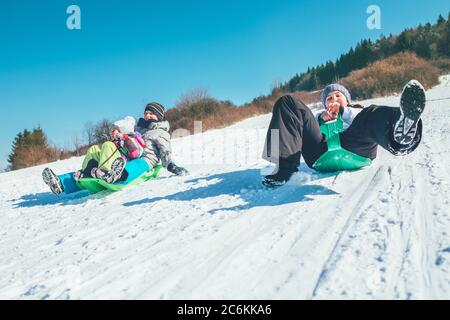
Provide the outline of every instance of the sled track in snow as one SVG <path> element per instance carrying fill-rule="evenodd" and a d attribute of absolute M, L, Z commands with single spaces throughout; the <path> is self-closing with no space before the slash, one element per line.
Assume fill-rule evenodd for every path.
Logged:
<path fill-rule="evenodd" d="M 310 298 L 315 298 L 320 287 L 321 283 L 325 278 L 332 265 L 336 263 L 333 260 L 339 252 L 340 245 L 342 241 L 347 234 L 348 230 L 355 224 L 356 224 L 361 216 L 364 212 L 361 208 L 363 203 L 367 200 L 367 194 L 365 194 L 365 191 L 371 192 L 373 186 L 377 185 L 379 179 L 379 175 L 383 172 L 384 167 L 380 166 L 376 171 L 367 181 L 369 181 L 364 188 L 359 188 L 359 185 L 355 188 L 358 192 L 357 200 L 353 202 L 351 207 L 351 211 L 334 245 L 326 259 L 321 269 L 319 277 L 316 282 L 312 291 Z M 350 192 L 350 196 L 354 196 L 354 192 Z"/>

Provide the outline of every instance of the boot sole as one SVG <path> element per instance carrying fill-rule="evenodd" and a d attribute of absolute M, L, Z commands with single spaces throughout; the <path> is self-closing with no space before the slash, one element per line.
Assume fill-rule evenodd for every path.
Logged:
<path fill-rule="evenodd" d="M 118 158 L 113 162 L 111 166 L 111 170 L 104 176 L 103 181 L 104 179 L 107 183 L 111 184 L 117 181 L 121 176 L 124 170 L 125 166 L 125 162 L 122 158 Z"/>
<path fill-rule="evenodd" d="M 61 193 L 65 191 L 58 177 L 51 169 L 47 168 L 45 168 L 42 173 L 43 180 L 49 187 L 52 192 L 57 195 L 61 194 Z"/>
<path fill-rule="evenodd" d="M 405 86 L 402 92 L 400 103 L 400 107 L 401 115 L 394 128 L 394 137 L 396 141 L 400 143 L 405 142 L 405 139 L 413 140 L 408 136 L 412 130 L 415 130 L 425 107 L 425 91 L 422 85 L 416 80 L 410 80 Z"/>

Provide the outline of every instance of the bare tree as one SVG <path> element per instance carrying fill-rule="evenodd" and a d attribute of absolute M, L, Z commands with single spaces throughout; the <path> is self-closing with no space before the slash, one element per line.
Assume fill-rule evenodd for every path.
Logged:
<path fill-rule="evenodd" d="M 192 104 L 200 102 L 204 100 L 210 99 L 210 96 L 207 89 L 205 88 L 195 88 L 185 94 L 181 96 L 176 104 L 176 107 L 182 108 L 188 106 L 192 105 Z"/>
<path fill-rule="evenodd" d="M 279 80 L 273 80 L 273 81 L 271 85 L 271 92 L 272 96 L 276 96 L 282 93 L 282 87 L 283 85 L 281 81 Z"/>
<path fill-rule="evenodd" d="M 84 136 L 86 140 L 85 140 L 88 145 L 91 145 L 95 143 L 95 125 L 90 121 L 89 121 L 85 123 L 84 128 Z"/>
<path fill-rule="evenodd" d="M 274 80 L 273 80 L 270 88 L 271 90 L 272 91 L 277 89 L 281 89 L 283 84 L 281 83 L 283 82 L 277 79 L 276 79 Z"/>
<path fill-rule="evenodd" d="M 109 140 L 109 136 L 111 131 L 113 127 L 113 124 L 108 119 L 104 119 L 95 125 L 94 130 L 94 143 L 98 143 L 96 144 L 102 143 L 108 140 Z"/>
<path fill-rule="evenodd" d="M 72 142 L 74 147 L 74 151 L 76 156 L 80 156 L 79 151 L 80 153 L 80 150 L 83 145 L 82 140 L 78 134 L 75 134 L 73 137 Z"/>

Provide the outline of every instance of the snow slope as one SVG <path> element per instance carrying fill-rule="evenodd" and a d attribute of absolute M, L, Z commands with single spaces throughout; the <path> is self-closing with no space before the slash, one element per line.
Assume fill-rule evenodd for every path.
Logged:
<path fill-rule="evenodd" d="M 393 156 L 381 149 L 372 167 L 357 172 L 319 175 L 302 164 L 301 170 L 287 185 L 275 190 L 267 190 L 260 185 L 261 174 L 267 174 L 271 168 L 260 156 L 270 115 L 258 116 L 228 128 L 177 139 L 172 142 L 177 162 L 189 168 L 191 175 L 184 177 L 171 176 L 164 170 L 158 180 L 139 185 L 119 193 L 79 194 L 57 197 L 50 193 L 40 176 L 43 166 L 0 174 L 0 298 L 39 299 L 176 299 L 353 299 L 450 299 L 450 220 L 449 187 L 450 181 L 449 100 L 429 101 L 424 117 L 424 132 L 422 144 L 414 153 L 402 158 Z M 444 76 L 438 86 L 428 91 L 427 99 L 450 97 L 450 76 Z M 47 165 L 59 173 L 75 170 L 80 166 L 82 158 L 73 158 Z M 398 106 L 397 96 L 363 102 Z"/>

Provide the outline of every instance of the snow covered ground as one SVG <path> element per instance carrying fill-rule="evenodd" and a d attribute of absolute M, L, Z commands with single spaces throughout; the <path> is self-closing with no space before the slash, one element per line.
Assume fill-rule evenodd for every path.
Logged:
<path fill-rule="evenodd" d="M 0 298 L 39 299 L 331 299 L 450 299 L 450 145 L 447 140 L 450 133 L 450 100 L 429 101 L 423 118 L 424 130 L 422 145 L 407 157 L 394 157 L 382 149 L 371 167 L 360 171 L 319 175 L 302 164 L 301 170 L 287 185 L 275 190 L 267 190 L 260 185 L 261 174 L 266 174 L 271 168 L 260 156 L 270 114 L 246 120 L 231 127 L 173 140 L 176 161 L 190 170 L 190 176 L 176 178 L 163 170 L 159 179 L 116 193 L 103 192 L 93 195 L 83 192 L 58 198 L 51 193 L 41 179 L 42 166 L 0 174 Z M 450 76 L 444 76 L 440 85 L 426 92 L 428 100 L 450 97 Z M 81 157 L 45 165 L 60 173 L 75 170 L 81 165 Z M 398 106 L 399 96 L 363 102 Z"/>

